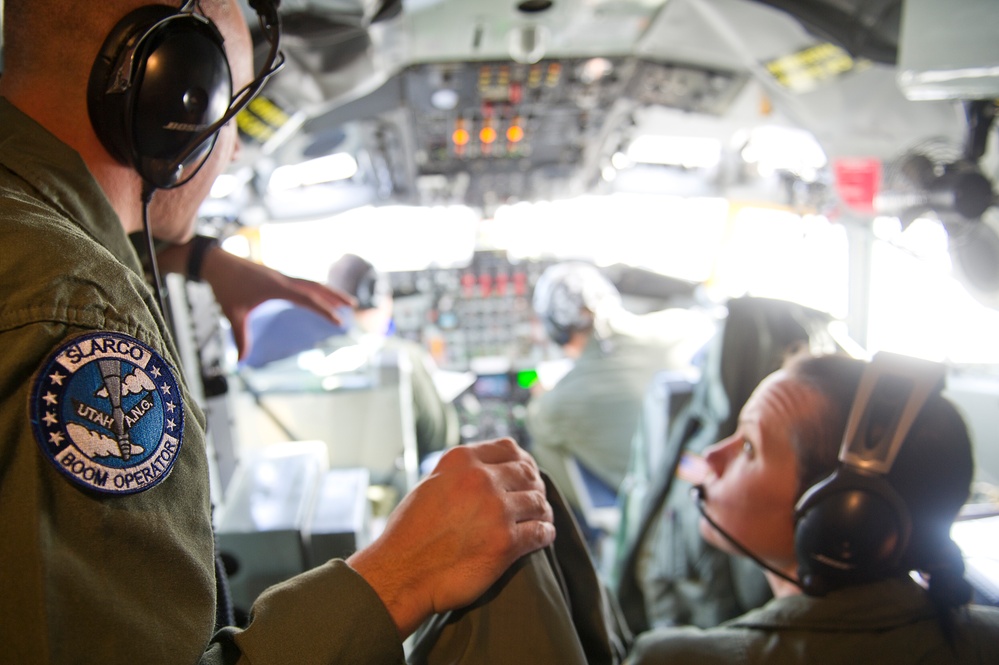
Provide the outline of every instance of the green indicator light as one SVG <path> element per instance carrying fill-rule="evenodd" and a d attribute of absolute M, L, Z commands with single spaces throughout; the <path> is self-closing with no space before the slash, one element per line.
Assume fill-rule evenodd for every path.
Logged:
<path fill-rule="evenodd" d="M 525 370 L 517 373 L 516 379 L 519 386 L 524 389 L 530 389 L 538 380 L 538 376 L 536 370 Z"/>

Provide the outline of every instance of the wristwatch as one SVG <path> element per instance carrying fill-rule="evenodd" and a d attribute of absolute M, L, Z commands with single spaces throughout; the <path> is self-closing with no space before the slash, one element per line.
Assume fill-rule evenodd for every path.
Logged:
<path fill-rule="evenodd" d="M 209 249 L 219 245 L 219 239 L 215 237 L 209 236 L 196 235 L 190 242 L 190 247 L 187 262 L 186 275 L 187 279 L 198 282 L 202 281 L 201 276 L 202 265 L 206 254 Z"/>

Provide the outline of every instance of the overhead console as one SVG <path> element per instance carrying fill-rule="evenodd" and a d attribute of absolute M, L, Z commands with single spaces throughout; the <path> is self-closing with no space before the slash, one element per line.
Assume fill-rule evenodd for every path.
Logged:
<path fill-rule="evenodd" d="M 635 111 L 649 106 L 720 118 L 728 112 L 749 78 L 743 73 L 624 56 L 583 58 L 550 58 L 531 64 L 503 60 L 433 62 L 408 66 L 365 95 L 304 119 L 294 120 L 290 101 L 298 90 L 288 90 L 293 78 L 270 90 L 258 105 L 264 110 L 240 119 L 247 154 L 268 153 L 267 158 L 256 162 L 255 185 L 273 220 L 330 213 L 325 208 L 338 204 L 397 203 L 420 205 L 466 204 L 485 210 L 487 215 L 499 205 L 521 201 L 552 200 L 601 191 L 603 167 L 633 138 Z M 358 172 L 347 180 L 328 182 L 316 175 L 317 186 L 277 192 L 268 182 L 274 165 L 298 164 L 341 151 L 355 156 Z M 264 148 L 283 136 L 280 146 Z"/>
<path fill-rule="evenodd" d="M 531 65 L 502 60 L 471 63 L 431 63 L 413 66 L 404 71 L 404 101 L 415 147 L 417 190 L 422 204 L 444 203 L 459 199 L 487 207 L 512 200 L 554 199 L 592 191 L 600 176 L 600 158 L 618 150 L 621 132 L 627 132 L 631 111 L 642 105 L 659 105 L 694 113 L 721 115 L 727 110 L 745 81 L 745 77 L 726 72 L 639 60 L 630 57 L 608 58 L 545 59 Z"/>

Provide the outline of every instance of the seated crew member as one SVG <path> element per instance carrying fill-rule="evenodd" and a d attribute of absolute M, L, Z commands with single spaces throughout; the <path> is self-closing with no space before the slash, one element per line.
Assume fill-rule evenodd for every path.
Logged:
<path fill-rule="evenodd" d="M 258 368 L 275 361 L 291 357 L 308 350 L 316 348 L 331 338 L 347 334 L 348 328 L 341 315 L 353 308 L 358 309 L 356 296 L 328 282 L 326 287 L 344 300 L 336 305 L 344 305 L 333 312 L 318 309 L 301 300 L 279 298 L 276 294 L 247 313 L 246 330 L 242 340 L 236 337 L 241 366 Z M 297 280 L 319 287 L 317 283 Z"/>
<path fill-rule="evenodd" d="M 687 310 L 667 310 L 658 314 L 656 327 L 641 326 L 642 319 L 625 311 L 617 288 L 594 266 L 583 262 L 565 262 L 551 266 L 541 275 L 534 289 L 533 307 L 549 336 L 573 362 L 572 368 L 548 391 L 535 396 L 528 405 L 527 426 L 530 437 L 530 449 L 540 467 L 548 473 L 574 509 L 580 510 L 580 502 L 567 471 L 567 459 L 574 458 L 614 494 L 627 473 L 633 437 L 646 388 L 654 375 L 662 369 L 684 367 L 697 346 L 705 340 L 707 332 L 704 319 Z"/>
<path fill-rule="evenodd" d="M 0 599 L 0 625 L 5 659 L 15 662 L 188 663 L 403 662 L 402 641 L 431 613 L 471 603 L 519 557 L 554 541 L 552 517 L 534 462 L 510 440 L 462 446 L 446 453 L 429 481 L 415 488 L 392 515 L 382 536 L 346 561 L 332 561 L 265 592 L 254 606 L 249 626 L 216 631 L 216 583 L 203 415 L 187 389 L 170 334 L 128 234 L 141 233 L 147 200 L 150 236 L 177 245 L 173 261 L 185 262 L 198 206 L 237 148 L 234 122 L 191 145 L 215 141 L 200 165 L 183 160 L 182 183 L 174 188 L 142 155 L 114 154 L 104 134 L 126 125 L 114 108 L 99 108 L 101 135 L 87 104 L 88 81 L 106 36 L 132 34 L 156 53 L 177 34 L 189 36 L 215 56 L 238 92 L 252 77 L 252 42 L 241 10 L 235 0 L 202 0 L 196 3 L 145 6 L 141 0 L 83 4 L 61 0 L 6 0 L 3 7 L 4 72 L 0 82 L 0 241 L 6 249 L 0 264 L 0 396 L 0 519 L 6 536 L 0 549 L 5 582 Z M 214 250 L 202 267 L 245 349 L 245 315 L 253 305 L 272 297 L 299 299 L 327 311 L 344 299 L 322 286 L 308 287 Z M 206 72 L 202 55 L 166 72 L 182 77 Z M 177 121 L 180 133 L 190 135 L 204 125 Z M 248 281 L 215 273 L 233 266 Z M 98 76 L 95 98 L 112 92 Z M 122 64 L 143 63 L 147 53 L 138 52 Z M 143 42 L 154 26 L 155 40 Z M 128 16 L 121 33 L 113 29 Z"/>
<path fill-rule="evenodd" d="M 288 358 L 317 347 L 332 336 L 346 334 L 346 328 L 340 323 L 333 323 L 327 313 L 321 313 L 287 300 L 277 299 L 262 303 L 248 315 L 248 351 L 240 356 L 239 362 L 241 367 L 260 368 L 272 362 Z"/>
<path fill-rule="evenodd" d="M 661 628 L 640 635 L 628 661 L 631 665 L 682 662 L 709 663 L 822 663 L 867 662 L 916 663 L 999 663 L 999 609 L 968 606 L 972 590 L 964 579 L 962 554 L 949 535 L 950 526 L 968 496 L 973 472 L 972 450 L 966 426 L 953 405 L 933 391 L 908 431 L 884 480 L 901 503 L 898 514 L 907 514 L 911 525 L 909 537 L 889 538 L 891 519 L 879 518 L 862 524 L 860 511 L 848 513 L 869 530 L 879 557 L 864 549 L 862 534 L 838 530 L 831 550 L 821 548 L 817 535 L 838 524 L 837 513 L 820 502 L 836 499 L 813 492 L 807 502 L 798 503 L 805 492 L 838 469 L 837 456 L 866 363 L 841 356 L 797 357 L 759 385 L 741 412 L 737 432 L 706 450 L 704 476 L 698 480 L 703 534 L 710 543 L 734 554 L 748 554 L 763 564 L 775 598 L 767 604 L 714 628 Z M 872 432 L 885 421 L 875 416 L 861 424 L 860 433 Z M 925 588 L 909 575 L 918 570 L 927 580 Z M 857 506 L 865 494 L 845 495 Z M 870 430 L 862 429 L 865 422 L 875 423 Z"/>
<path fill-rule="evenodd" d="M 241 364 L 257 368 L 311 349 L 335 347 L 346 345 L 362 345 L 371 353 L 373 362 L 380 351 L 403 353 L 409 361 L 414 407 L 415 433 L 420 460 L 426 460 L 433 452 L 439 452 L 459 442 L 459 421 L 454 406 L 442 400 L 434 382 L 433 373 L 436 369 L 433 359 L 420 345 L 392 334 L 393 299 L 388 278 L 377 271 L 371 263 L 354 254 L 346 254 L 330 266 L 326 284 L 334 293 L 351 298 L 352 308 L 339 308 L 339 323 L 330 322 L 328 314 L 320 314 L 308 306 L 284 300 L 272 300 L 256 308 L 249 316 L 250 344 L 249 351 L 241 360 Z"/>
<path fill-rule="evenodd" d="M 372 340 L 375 348 L 405 354 L 409 360 L 413 395 L 416 437 L 420 459 L 424 460 L 432 453 L 441 451 L 459 443 L 459 425 L 457 412 L 453 405 L 443 401 L 433 379 L 433 373 L 436 369 L 434 360 L 426 350 L 417 343 L 391 334 L 393 307 L 392 289 L 387 277 L 377 271 L 370 262 L 354 254 L 345 254 L 331 266 L 328 273 L 327 284 L 336 291 L 352 296 L 356 303 L 352 315 L 345 318 L 348 325 L 346 337 L 355 343 Z"/>

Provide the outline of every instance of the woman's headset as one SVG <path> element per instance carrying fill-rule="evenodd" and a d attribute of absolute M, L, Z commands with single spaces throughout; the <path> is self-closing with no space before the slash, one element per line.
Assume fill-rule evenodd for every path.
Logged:
<path fill-rule="evenodd" d="M 864 370 L 849 416 L 839 456 L 839 467 L 829 476 L 805 492 L 795 507 L 795 545 L 799 568 L 798 577 L 802 587 L 809 595 L 821 595 L 838 587 L 875 580 L 893 573 L 906 550 L 911 532 L 911 520 L 905 504 L 886 478 L 903 443 L 921 409 L 928 399 L 943 389 L 946 368 L 939 364 L 881 352 L 876 355 Z"/>
<path fill-rule="evenodd" d="M 200 12 L 198 0 L 190 0 L 178 9 L 163 5 L 142 6 L 124 17 L 109 33 L 92 68 L 88 84 L 88 112 L 95 131 L 105 148 L 121 163 L 132 166 L 148 184 L 156 188 L 172 188 L 189 180 L 206 160 L 213 147 L 219 130 L 253 98 L 269 77 L 279 69 L 284 62 L 279 50 L 280 26 L 277 0 L 254 0 L 249 3 L 257 11 L 263 31 L 271 47 L 266 61 L 255 80 L 235 94 L 222 36 L 214 24 Z"/>

